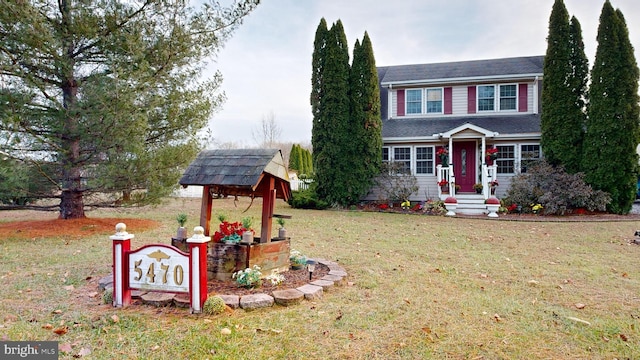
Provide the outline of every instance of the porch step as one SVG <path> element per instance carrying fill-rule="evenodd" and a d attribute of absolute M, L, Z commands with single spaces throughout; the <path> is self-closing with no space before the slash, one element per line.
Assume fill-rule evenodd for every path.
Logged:
<path fill-rule="evenodd" d="M 458 204 L 456 209 L 456 213 L 467 215 L 480 215 L 488 213 L 486 206 L 484 202 L 484 198 L 481 194 L 463 193 L 455 194 Z M 448 194 L 444 196 L 443 201 L 448 195 Z"/>

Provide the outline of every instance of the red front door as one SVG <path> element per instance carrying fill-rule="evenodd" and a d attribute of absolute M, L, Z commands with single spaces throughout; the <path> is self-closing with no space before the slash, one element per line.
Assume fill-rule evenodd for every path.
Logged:
<path fill-rule="evenodd" d="M 460 185 L 460 192 L 474 192 L 473 186 L 476 182 L 476 141 L 465 141 L 463 142 L 453 142 L 453 156 L 452 163 L 454 167 L 454 172 L 456 185 Z"/>

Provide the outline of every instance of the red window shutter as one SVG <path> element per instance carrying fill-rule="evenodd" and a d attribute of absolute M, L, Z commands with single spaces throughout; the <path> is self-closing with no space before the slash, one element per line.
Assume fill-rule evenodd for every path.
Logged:
<path fill-rule="evenodd" d="M 397 90 L 397 116 L 404 116 L 405 114 L 405 91 L 403 90 Z"/>
<path fill-rule="evenodd" d="M 468 113 L 471 114 L 476 113 L 476 86 L 468 86 Z"/>
<path fill-rule="evenodd" d="M 444 90 L 444 114 L 452 114 L 452 88 L 450 87 L 445 87 Z"/>
<path fill-rule="evenodd" d="M 526 84 L 519 84 L 518 97 L 518 106 L 519 112 L 527 112 L 528 110 L 528 85 Z"/>

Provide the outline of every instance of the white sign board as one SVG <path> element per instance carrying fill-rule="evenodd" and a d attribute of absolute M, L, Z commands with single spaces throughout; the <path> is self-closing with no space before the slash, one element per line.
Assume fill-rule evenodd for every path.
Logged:
<path fill-rule="evenodd" d="M 167 246 L 157 245 L 150 245 L 140 248 L 139 250 L 129 253 L 129 267 L 128 271 L 129 283 L 129 287 L 134 289 L 160 291 L 189 293 L 189 256 L 181 253 Z"/>

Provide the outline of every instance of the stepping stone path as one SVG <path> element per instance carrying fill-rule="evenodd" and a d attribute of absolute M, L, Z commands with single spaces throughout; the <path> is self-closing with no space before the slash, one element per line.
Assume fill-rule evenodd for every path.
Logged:
<path fill-rule="evenodd" d="M 266 307 L 270 307 L 276 304 L 283 306 L 288 306 L 299 304 L 303 299 L 311 301 L 322 298 L 324 291 L 330 291 L 335 285 L 340 286 L 344 285 L 346 282 L 347 273 L 344 268 L 334 262 L 323 259 L 314 259 L 320 264 L 327 266 L 330 272 L 321 279 L 319 279 L 294 289 L 277 290 L 273 292 L 272 296 L 264 293 L 239 296 L 237 295 L 215 294 L 223 299 L 226 305 L 233 309 L 241 308 L 245 310 L 252 310 Z M 159 307 L 174 305 L 177 307 L 183 307 L 187 308 L 190 306 L 188 294 L 176 294 L 157 292 L 148 292 L 136 290 L 132 290 L 132 298 L 140 298 L 143 303 Z M 100 291 L 104 291 L 106 289 L 113 288 L 113 276 L 109 275 L 99 279 L 98 284 Z"/>

